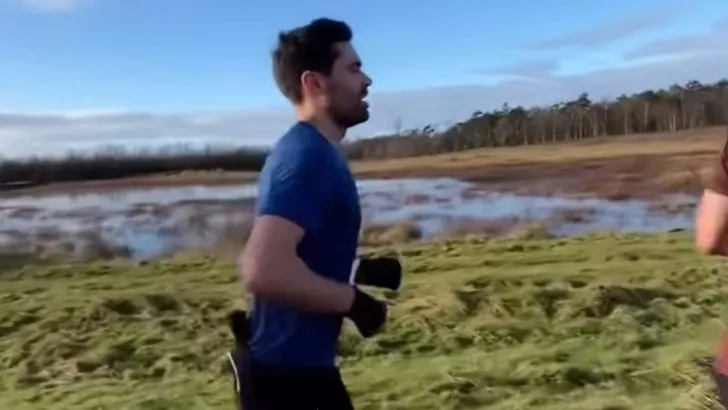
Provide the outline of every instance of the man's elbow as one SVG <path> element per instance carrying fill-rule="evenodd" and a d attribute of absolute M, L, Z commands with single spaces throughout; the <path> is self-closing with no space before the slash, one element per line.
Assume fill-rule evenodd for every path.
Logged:
<path fill-rule="evenodd" d="M 247 291 L 255 295 L 263 295 L 269 293 L 269 290 L 273 287 L 271 275 L 266 271 L 271 271 L 257 258 L 252 257 L 249 255 L 243 254 L 239 259 L 239 264 L 240 276 Z"/>

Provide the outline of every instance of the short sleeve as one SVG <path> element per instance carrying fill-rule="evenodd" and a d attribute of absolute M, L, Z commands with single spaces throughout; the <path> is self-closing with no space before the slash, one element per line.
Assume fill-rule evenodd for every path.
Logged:
<path fill-rule="evenodd" d="M 291 221 L 307 232 L 317 231 L 326 212 L 326 205 L 329 198 L 330 184 L 326 167 L 327 161 L 319 155 L 320 151 L 313 149 L 304 149 L 291 152 L 287 155 L 279 155 L 271 159 L 269 169 L 263 171 L 268 175 L 262 175 L 259 190 L 258 215 L 274 215 Z"/>

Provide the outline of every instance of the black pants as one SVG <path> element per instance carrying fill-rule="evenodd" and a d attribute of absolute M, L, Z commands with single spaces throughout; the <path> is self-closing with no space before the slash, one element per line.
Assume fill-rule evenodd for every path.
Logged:
<path fill-rule="evenodd" d="M 335 368 L 317 369 L 294 369 L 266 367 L 252 361 L 247 347 L 241 346 L 228 354 L 234 377 L 236 396 L 240 409 L 247 410 L 354 410 L 352 403 L 339 371 Z"/>
<path fill-rule="evenodd" d="M 728 409 L 728 376 L 722 373 L 715 368 L 712 370 L 712 374 L 715 384 L 718 401 L 724 408 Z"/>

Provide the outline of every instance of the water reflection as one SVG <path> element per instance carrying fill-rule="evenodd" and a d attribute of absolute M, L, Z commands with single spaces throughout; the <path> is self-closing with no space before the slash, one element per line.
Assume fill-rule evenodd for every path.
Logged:
<path fill-rule="evenodd" d="M 91 232 L 115 246 L 125 246 L 138 257 L 151 257 L 170 250 L 205 245 L 221 232 L 239 229 L 252 217 L 252 210 L 257 191 L 253 185 L 206 187 L 200 186 L 128 190 L 116 193 L 14 197 L 0 201 L 0 240 L 7 246 L 31 245 L 39 241 L 65 243 L 72 242 Z M 425 236 L 436 235 L 463 221 L 488 221 L 510 219 L 514 221 L 546 221 L 554 234 L 565 235 L 597 230 L 662 231 L 679 228 L 690 229 L 695 198 L 675 195 L 658 203 L 639 201 L 610 202 L 605 200 L 523 196 L 497 193 L 478 193 L 470 183 L 444 178 L 435 179 L 363 180 L 359 184 L 364 219 L 367 223 L 386 224 L 409 222 L 418 224 Z"/>
<path fill-rule="evenodd" d="M 495 193 L 487 193 L 472 197 L 455 196 L 445 203 L 434 200 L 401 206 L 405 201 L 399 197 L 399 206 L 383 206 L 379 209 L 370 210 L 369 221 L 375 223 L 395 223 L 407 220 L 416 220 L 426 235 L 435 234 L 445 228 L 448 224 L 461 219 L 468 220 L 501 220 L 516 217 L 521 221 L 550 221 L 557 225 L 553 232 L 557 235 L 568 235 L 597 230 L 616 230 L 636 232 L 652 232 L 689 228 L 693 219 L 692 209 L 696 199 L 690 197 L 676 196 L 664 199 L 670 203 L 678 202 L 688 204 L 681 213 L 662 211 L 657 204 L 644 201 L 623 201 L 615 202 L 598 199 L 581 199 L 558 197 L 542 197 Z M 576 220 L 571 220 L 563 215 L 569 213 L 583 215 Z"/>

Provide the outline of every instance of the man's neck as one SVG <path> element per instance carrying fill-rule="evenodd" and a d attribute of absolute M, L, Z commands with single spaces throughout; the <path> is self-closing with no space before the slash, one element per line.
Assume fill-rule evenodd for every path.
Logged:
<path fill-rule="evenodd" d="M 299 113 L 297 117 L 299 121 L 309 123 L 315 128 L 331 143 L 340 144 L 345 135 L 345 129 L 343 129 L 332 121 L 329 116 L 310 114 Z"/>

